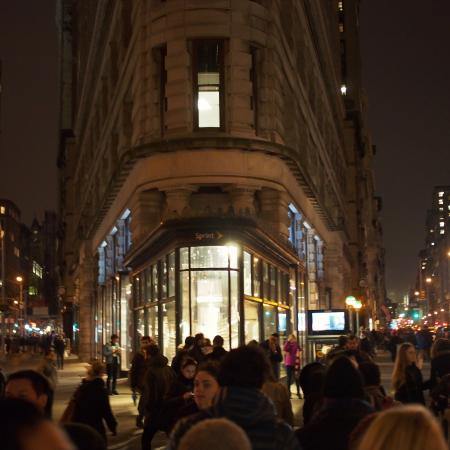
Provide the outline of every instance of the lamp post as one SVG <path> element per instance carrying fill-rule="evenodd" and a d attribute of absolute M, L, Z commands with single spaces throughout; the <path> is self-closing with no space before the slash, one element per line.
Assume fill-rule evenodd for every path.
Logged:
<path fill-rule="evenodd" d="M 359 300 L 358 300 L 354 303 L 353 308 L 355 309 L 356 319 L 356 325 L 358 337 L 359 337 L 359 312 L 362 307 L 362 302 Z"/>
<path fill-rule="evenodd" d="M 347 296 L 345 300 L 345 303 L 348 308 L 349 312 L 350 331 L 353 331 L 353 325 L 352 308 L 357 301 L 357 299 L 353 296 Z"/>
<path fill-rule="evenodd" d="M 24 336 L 24 322 L 25 318 L 24 317 L 24 312 L 25 310 L 23 302 L 23 280 L 22 276 L 17 276 L 16 279 L 19 285 L 19 313 L 21 320 L 22 318 L 21 327 L 21 335 Z"/>

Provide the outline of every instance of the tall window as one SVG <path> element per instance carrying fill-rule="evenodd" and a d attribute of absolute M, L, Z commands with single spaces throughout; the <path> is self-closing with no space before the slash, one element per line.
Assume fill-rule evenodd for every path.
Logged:
<path fill-rule="evenodd" d="M 194 115 L 196 128 L 221 128 L 223 125 L 223 96 L 224 92 L 223 85 L 223 41 L 219 40 L 197 40 L 193 42 L 193 71 L 194 93 Z"/>
<path fill-rule="evenodd" d="M 165 127 L 165 117 L 167 110 L 166 86 L 167 78 L 166 63 L 165 63 L 167 52 L 167 46 L 164 46 L 153 49 L 153 55 L 155 66 L 155 78 L 156 84 L 158 91 L 158 97 L 159 111 L 160 125 L 161 135 L 164 135 Z"/>

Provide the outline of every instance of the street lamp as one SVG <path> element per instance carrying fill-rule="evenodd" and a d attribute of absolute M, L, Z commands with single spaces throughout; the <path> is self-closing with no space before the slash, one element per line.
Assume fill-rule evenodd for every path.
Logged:
<path fill-rule="evenodd" d="M 428 277 L 425 279 L 426 283 L 431 283 L 432 282 L 432 278 L 430 277 Z"/>
<path fill-rule="evenodd" d="M 24 334 L 24 320 L 25 322 L 24 314 L 25 310 L 23 302 L 23 280 L 22 276 L 17 276 L 16 279 L 19 285 L 19 316 L 20 316 L 22 320 L 21 327 L 21 331 L 22 337 Z"/>
<path fill-rule="evenodd" d="M 356 312 L 356 324 L 357 332 L 359 335 L 359 311 L 362 307 L 362 302 L 358 300 L 357 300 L 353 306 Z"/>

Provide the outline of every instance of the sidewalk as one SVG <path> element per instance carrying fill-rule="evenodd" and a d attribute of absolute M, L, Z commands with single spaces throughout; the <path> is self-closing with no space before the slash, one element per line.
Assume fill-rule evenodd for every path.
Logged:
<path fill-rule="evenodd" d="M 112 436 L 108 431 L 108 448 L 112 450 L 122 450 L 141 447 L 136 443 L 140 441 L 141 430 L 137 429 L 135 425 L 135 419 L 137 411 L 132 399 L 131 394 L 127 379 L 119 379 L 117 388 L 119 395 L 110 396 L 110 401 L 113 412 L 118 422 L 117 436 Z M 58 421 L 61 416 L 73 393 L 86 373 L 86 363 L 80 361 L 76 355 L 72 355 L 65 359 L 63 370 L 57 370 L 58 378 L 53 406 L 53 420 Z M 0 359 L 0 366 L 5 375 L 18 370 L 29 369 L 36 369 L 39 363 L 42 359 L 42 355 L 15 354 L 10 357 Z M 156 438 L 153 442 L 160 444 Z"/>

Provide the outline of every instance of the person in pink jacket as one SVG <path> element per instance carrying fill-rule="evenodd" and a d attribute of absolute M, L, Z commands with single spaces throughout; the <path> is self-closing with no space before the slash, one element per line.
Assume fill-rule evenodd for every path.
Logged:
<path fill-rule="evenodd" d="M 284 362 L 286 371 L 287 379 L 287 387 L 290 395 L 290 387 L 295 379 L 295 375 L 296 365 L 299 364 L 299 360 L 301 352 L 301 350 L 297 342 L 295 335 L 291 334 L 288 338 L 283 347 L 284 353 Z M 297 385 L 297 394 L 300 398 L 300 393 Z"/>

